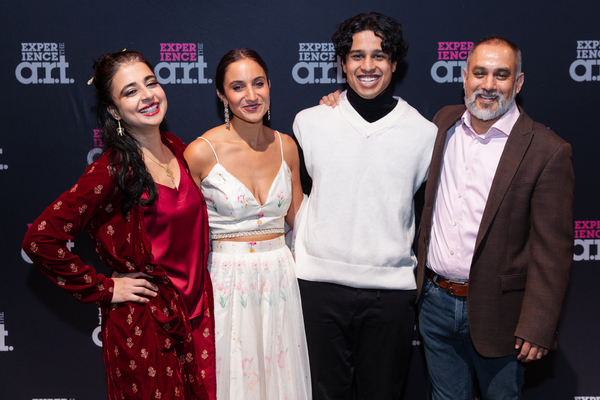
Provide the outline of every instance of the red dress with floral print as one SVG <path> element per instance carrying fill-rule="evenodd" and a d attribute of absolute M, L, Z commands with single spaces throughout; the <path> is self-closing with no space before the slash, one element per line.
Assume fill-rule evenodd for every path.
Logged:
<path fill-rule="evenodd" d="M 202 314 L 195 321 L 207 335 L 197 336 L 195 341 L 184 300 L 162 266 L 153 260 L 151 244 L 146 232 L 142 207 L 138 203 L 124 216 L 120 211 L 121 194 L 114 180 L 114 170 L 110 164 L 106 153 L 87 168 L 85 173 L 72 188 L 64 193 L 32 224 L 25 237 L 23 248 L 32 260 L 55 284 L 71 293 L 77 300 L 100 305 L 102 309 L 102 333 L 104 358 L 108 379 L 109 400 L 138 399 L 215 399 L 214 384 L 204 384 L 203 376 L 214 377 L 214 329 L 212 284 L 206 266 L 209 229 L 205 206 L 201 207 L 202 212 L 201 239 L 192 245 L 202 247 Z M 158 295 L 145 304 L 130 302 L 111 304 L 114 283 L 112 279 L 96 272 L 92 266 L 86 265 L 66 248 L 66 242 L 85 228 L 89 230 L 101 258 L 108 267 L 122 273 L 141 271 L 152 276 L 152 280 L 159 288 Z M 184 143 L 169 133 L 161 133 L 162 141 L 175 155 L 188 175 L 189 171 L 183 157 Z M 207 357 L 198 359 L 196 353 Z"/>

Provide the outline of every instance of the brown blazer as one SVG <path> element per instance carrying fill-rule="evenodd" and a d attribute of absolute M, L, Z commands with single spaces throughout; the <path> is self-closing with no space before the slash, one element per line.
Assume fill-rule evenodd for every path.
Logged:
<path fill-rule="evenodd" d="M 521 114 L 510 134 L 496 171 L 477 236 L 470 272 L 467 302 L 469 324 L 473 345 L 482 356 L 499 357 L 515 354 L 515 336 L 547 348 L 556 348 L 556 335 L 562 303 L 568 284 L 574 244 L 573 212 L 574 192 L 574 175 L 571 160 L 571 146 L 546 127 L 535 122 L 520 108 Z M 465 110 L 464 105 L 446 107 L 439 111 L 433 121 L 438 127 L 438 133 L 434 147 L 418 241 L 417 293 L 419 297 L 423 286 L 434 204 L 440 176 L 447 132 L 461 117 Z"/>

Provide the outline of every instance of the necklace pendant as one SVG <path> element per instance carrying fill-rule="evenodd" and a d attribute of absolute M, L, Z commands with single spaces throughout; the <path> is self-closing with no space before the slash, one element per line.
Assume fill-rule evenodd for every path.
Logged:
<path fill-rule="evenodd" d="M 174 184 L 174 174 L 173 172 L 167 164 L 165 167 L 165 171 L 168 177 L 169 177 L 173 184 Z"/>

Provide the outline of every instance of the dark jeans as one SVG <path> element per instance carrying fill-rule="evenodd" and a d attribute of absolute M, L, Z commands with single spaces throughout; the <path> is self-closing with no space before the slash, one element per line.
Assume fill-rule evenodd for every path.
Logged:
<path fill-rule="evenodd" d="M 428 369 L 432 385 L 432 400 L 472 400 L 474 376 L 476 374 L 483 400 L 497 400 L 522 399 L 521 391 L 524 381 L 524 366 L 517 359 L 517 355 L 497 358 L 484 357 L 477 352 L 471 340 L 467 314 L 467 298 L 455 296 L 426 279 L 419 305 L 419 327 L 423 342 Z"/>
<path fill-rule="evenodd" d="M 414 303 L 416 298 L 416 290 L 392 290 L 360 289 L 328 283 L 299 280 L 310 361 L 313 400 L 347 400 L 351 398 L 381 400 L 397 400 L 405 383 L 413 337 L 415 313 Z"/>

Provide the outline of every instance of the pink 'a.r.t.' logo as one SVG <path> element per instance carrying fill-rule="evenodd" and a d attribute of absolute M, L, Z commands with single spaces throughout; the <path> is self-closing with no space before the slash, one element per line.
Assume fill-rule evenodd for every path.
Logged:
<path fill-rule="evenodd" d="M 458 82 L 462 83 L 462 69 L 466 67 L 466 62 L 469 52 L 473 45 L 473 42 L 465 41 L 455 41 L 451 42 L 437 42 L 437 57 L 438 61 L 434 63 L 431 69 L 431 75 L 434 81 L 438 83 L 447 83 Z"/>
<path fill-rule="evenodd" d="M 88 165 L 90 164 L 99 158 L 103 151 L 103 146 L 102 135 L 103 131 L 100 129 L 93 129 L 93 147 L 88 153 L 87 157 L 87 161 Z"/>
<path fill-rule="evenodd" d="M 203 43 L 196 43 L 176 42 L 174 43 L 160 43 L 160 63 L 157 64 L 154 71 L 160 84 L 203 84 L 212 83 L 212 79 L 205 78 L 205 71 L 208 63 L 204 62 Z"/>
<path fill-rule="evenodd" d="M 584 220 L 580 221 L 575 221 L 575 241 L 574 243 L 575 247 L 573 261 L 581 261 L 600 260 L 600 256 L 598 254 L 598 247 L 600 244 L 600 221 L 590 220 Z"/>
<path fill-rule="evenodd" d="M 469 52 L 473 45 L 473 42 L 438 42 L 438 60 L 466 60 Z"/>
<path fill-rule="evenodd" d="M 195 43 L 160 43 L 160 61 L 186 61 L 184 62 L 193 61 L 197 61 L 197 47 Z"/>

